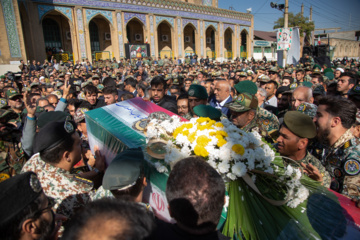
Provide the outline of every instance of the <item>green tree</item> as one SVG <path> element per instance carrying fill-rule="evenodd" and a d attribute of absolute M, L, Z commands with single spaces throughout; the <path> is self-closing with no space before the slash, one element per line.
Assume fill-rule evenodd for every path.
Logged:
<path fill-rule="evenodd" d="M 313 30 L 314 30 L 314 22 L 311 21 L 310 22 L 308 17 L 305 17 L 301 16 L 301 13 L 294 15 L 294 13 L 290 12 L 288 14 L 288 27 L 299 27 L 300 36 L 303 37 L 305 31 L 307 38 L 308 38 Z M 280 17 L 277 21 L 274 22 L 274 26 L 273 28 L 275 29 L 284 27 L 284 17 Z"/>

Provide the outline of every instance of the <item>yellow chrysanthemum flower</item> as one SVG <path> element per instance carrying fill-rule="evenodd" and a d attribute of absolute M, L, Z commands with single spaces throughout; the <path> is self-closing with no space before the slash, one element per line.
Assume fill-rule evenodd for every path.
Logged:
<path fill-rule="evenodd" d="M 224 126 L 221 122 L 217 122 L 215 125 L 216 127 L 223 128 Z"/>
<path fill-rule="evenodd" d="M 195 155 L 199 156 L 206 157 L 210 154 L 208 152 L 203 146 L 197 145 L 196 145 L 194 149 L 194 151 Z"/>
<path fill-rule="evenodd" d="M 218 135 L 221 135 L 225 137 L 229 137 L 228 136 L 227 132 L 223 131 L 224 130 L 220 130 L 216 132 Z"/>
<path fill-rule="evenodd" d="M 188 139 L 191 143 L 195 141 L 196 132 L 194 132 L 188 135 Z"/>
<path fill-rule="evenodd" d="M 224 139 L 223 138 L 219 139 L 219 141 L 217 142 L 217 146 L 220 147 L 227 143 L 228 142 Z"/>
<path fill-rule="evenodd" d="M 196 141 L 198 145 L 203 146 L 203 147 L 207 146 L 207 144 L 212 140 L 210 139 L 204 135 L 202 135 L 198 137 Z"/>
<path fill-rule="evenodd" d="M 235 144 L 232 146 L 232 150 L 236 153 L 242 155 L 243 155 L 245 151 L 244 147 L 240 144 Z"/>

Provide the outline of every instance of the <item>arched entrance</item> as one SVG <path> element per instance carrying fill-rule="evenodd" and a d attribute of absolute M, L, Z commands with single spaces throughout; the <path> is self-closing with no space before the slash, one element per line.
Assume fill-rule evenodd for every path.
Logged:
<path fill-rule="evenodd" d="M 230 27 L 225 30 L 224 37 L 224 55 L 226 59 L 231 59 L 233 58 L 232 45 L 232 37 L 233 33 Z"/>
<path fill-rule="evenodd" d="M 210 26 L 206 29 L 206 56 L 208 56 L 210 58 L 214 59 L 216 58 L 215 49 L 215 35 L 216 31 L 214 27 Z"/>
<path fill-rule="evenodd" d="M 110 24 L 106 18 L 105 19 L 102 15 L 98 15 L 92 19 L 89 23 L 89 28 L 90 44 L 92 56 L 92 59 L 97 61 L 98 60 L 102 59 L 103 60 L 112 58 L 113 51 L 111 37 L 111 33 Z"/>
<path fill-rule="evenodd" d="M 170 25 L 165 21 L 164 21 L 160 23 L 157 28 L 158 36 L 158 48 L 159 56 L 163 59 L 164 59 L 166 55 L 167 58 L 173 58 L 172 53 L 172 29 Z"/>
<path fill-rule="evenodd" d="M 240 53 L 241 58 L 247 58 L 247 35 L 248 35 L 246 31 L 247 30 L 243 30 L 241 33 L 241 45 L 240 49 L 241 51 L 241 55 Z"/>
<path fill-rule="evenodd" d="M 142 23 L 142 22 L 135 18 L 134 18 L 128 22 L 126 28 L 127 37 L 127 41 L 131 44 L 143 44 L 145 40 L 144 37 L 144 26 Z"/>
<path fill-rule="evenodd" d="M 63 15 L 56 11 L 52 11 L 52 12 L 45 16 L 42 21 L 42 26 L 45 46 L 46 54 L 49 61 L 53 55 L 57 62 L 61 60 L 65 62 L 69 59 L 72 59 L 72 54 L 73 50 L 72 47 L 71 34 L 70 27 L 68 19 L 63 16 Z"/>
<path fill-rule="evenodd" d="M 195 55 L 195 42 L 196 44 L 195 38 L 195 34 L 196 28 L 190 23 L 186 25 L 184 29 L 184 42 L 185 56 L 191 56 Z"/>

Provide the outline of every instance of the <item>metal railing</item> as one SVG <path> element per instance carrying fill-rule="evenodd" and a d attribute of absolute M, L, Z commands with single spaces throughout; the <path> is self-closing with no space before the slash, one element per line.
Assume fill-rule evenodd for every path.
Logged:
<path fill-rule="evenodd" d="M 69 52 L 61 52 L 63 53 L 52 54 L 51 56 L 55 57 L 53 58 L 57 60 L 57 62 L 61 61 L 66 62 L 69 60 L 73 61 L 74 60 L 73 58 L 73 54 L 72 54 Z"/>
<path fill-rule="evenodd" d="M 212 59 L 214 59 L 212 60 L 216 59 L 216 52 L 214 51 L 209 50 L 207 51 L 206 52 L 206 56 L 207 56 Z"/>
<path fill-rule="evenodd" d="M 225 58 L 229 59 L 233 59 L 233 52 L 231 51 L 225 51 L 224 54 Z"/>
<path fill-rule="evenodd" d="M 101 58 L 101 60 L 112 59 L 112 53 L 109 51 L 94 51 L 93 54 L 93 59 L 96 59 L 94 60 L 99 61 Z"/>
<path fill-rule="evenodd" d="M 161 59 L 165 59 L 165 56 L 170 59 L 171 59 L 173 58 L 173 54 L 171 50 L 161 50 L 159 56 L 160 54 Z"/>

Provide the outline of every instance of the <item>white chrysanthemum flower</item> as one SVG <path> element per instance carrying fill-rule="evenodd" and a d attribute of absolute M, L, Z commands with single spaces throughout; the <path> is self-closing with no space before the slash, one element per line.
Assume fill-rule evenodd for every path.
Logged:
<path fill-rule="evenodd" d="M 236 180 L 236 178 L 237 178 L 235 174 L 231 173 L 227 173 L 226 176 L 228 178 L 232 180 Z"/>
<path fill-rule="evenodd" d="M 285 170 L 284 175 L 289 176 L 291 176 L 293 174 L 294 170 L 294 168 L 289 165 L 285 168 Z"/>
<path fill-rule="evenodd" d="M 231 169 L 232 173 L 236 175 L 237 177 L 241 177 L 245 175 L 247 171 L 247 168 L 245 164 L 241 162 L 236 162 L 232 167 Z"/>
<path fill-rule="evenodd" d="M 215 169 L 217 168 L 217 165 L 215 161 L 211 160 L 207 161 L 209 165 Z"/>
<path fill-rule="evenodd" d="M 185 137 L 184 135 L 180 133 L 180 134 L 177 135 L 176 140 L 176 144 L 178 144 L 182 146 L 188 146 L 189 144 L 189 142 L 186 135 Z"/>
<path fill-rule="evenodd" d="M 228 163 L 224 161 L 222 162 L 220 162 L 217 166 L 217 168 L 219 172 L 224 174 L 228 172 L 230 167 L 229 163 Z"/>

